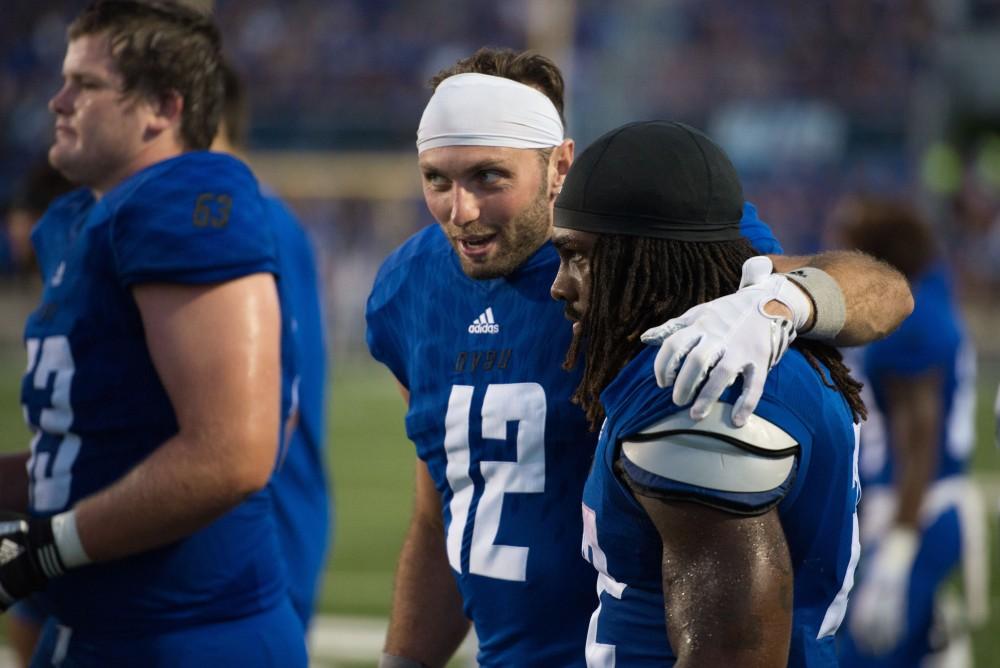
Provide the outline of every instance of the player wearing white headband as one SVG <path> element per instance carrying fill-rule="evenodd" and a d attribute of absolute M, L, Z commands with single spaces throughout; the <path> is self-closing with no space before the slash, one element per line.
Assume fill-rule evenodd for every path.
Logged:
<path fill-rule="evenodd" d="M 384 261 L 366 307 L 369 349 L 394 374 L 408 403 L 406 429 L 417 450 L 415 510 L 399 561 L 391 619 L 382 667 L 444 666 L 474 622 L 480 645 L 478 663 L 485 666 L 584 666 L 588 623 L 597 600 L 594 570 L 581 557 L 580 499 L 598 435 L 588 431 L 584 414 L 569 400 L 581 376 L 561 371 L 560 360 L 573 333 L 548 292 L 560 261 L 550 242 L 553 204 L 573 161 L 574 143 L 563 134 L 563 79 L 558 67 L 541 55 L 484 48 L 433 78 L 434 93 L 421 119 L 417 143 L 425 201 L 438 223 L 417 233 Z M 774 257 L 783 270 L 820 262 L 828 272 L 809 276 L 819 307 L 783 277 L 753 276 L 755 284 L 714 307 L 707 303 L 663 349 L 659 373 L 666 381 L 691 348 L 674 389 L 694 388 L 707 363 L 747 376 L 744 409 L 753 410 L 755 384 L 781 353 L 792 329 L 763 314 L 762 306 L 780 310 L 802 329 L 816 322 L 836 334 L 838 282 L 846 295 L 846 322 L 840 336 L 864 341 L 894 328 L 912 307 L 904 279 L 861 256 L 843 254 L 796 260 Z M 749 204 L 739 228 L 761 253 L 781 249 Z M 887 302 L 875 308 L 863 296 L 877 289 Z M 743 339 L 730 336 L 734 318 L 743 321 Z M 726 381 L 713 373 L 708 389 Z"/>

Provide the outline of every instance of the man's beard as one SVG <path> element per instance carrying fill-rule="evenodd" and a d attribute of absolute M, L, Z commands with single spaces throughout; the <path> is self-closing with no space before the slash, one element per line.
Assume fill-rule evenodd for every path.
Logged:
<path fill-rule="evenodd" d="M 548 240 L 550 232 L 550 215 L 547 184 L 543 179 L 542 185 L 533 201 L 521 212 L 504 226 L 496 230 L 498 248 L 496 256 L 485 263 L 470 262 L 455 248 L 464 273 L 471 278 L 481 280 L 504 277 L 514 272 L 536 251 Z"/>

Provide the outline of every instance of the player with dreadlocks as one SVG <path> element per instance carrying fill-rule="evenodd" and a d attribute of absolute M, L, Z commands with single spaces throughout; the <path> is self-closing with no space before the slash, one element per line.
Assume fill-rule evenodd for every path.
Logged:
<path fill-rule="evenodd" d="M 836 350 L 822 344 L 797 342 L 768 375 L 757 410 L 741 428 L 732 423 L 732 404 L 741 391 L 738 385 L 727 390 L 699 423 L 658 387 L 652 373 L 655 350 L 643 348 L 638 336 L 648 326 L 741 287 L 756 286 L 780 310 L 798 297 L 787 277 L 771 277 L 771 260 L 757 257 L 738 231 L 743 192 L 734 169 L 722 150 L 700 132 L 679 123 L 657 121 L 625 125 L 601 137 L 577 159 L 556 202 L 554 240 L 561 263 L 551 294 L 564 302 L 574 330 L 565 365 L 572 368 L 581 351 L 586 364 L 576 396 L 594 427 L 606 416 L 584 494 L 584 556 L 598 569 L 599 604 L 591 619 L 586 650 L 589 666 L 717 665 L 770 666 L 837 665 L 833 636 L 842 620 L 857 558 L 855 453 L 857 433 L 854 423 L 865 415 L 858 384 L 851 379 Z M 771 334 L 788 346 L 788 321 L 775 316 Z"/>
<path fill-rule="evenodd" d="M 574 401 L 584 407 L 593 428 L 605 417 L 598 396 L 623 366 L 645 347 L 639 337 L 644 331 L 697 305 L 733 292 L 741 286 L 741 268 L 745 261 L 758 254 L 745 239 L 717 242 L 696 243 L 667 239 L 627 237 L 608 235 L 595 240 L 591 265 L 595 283 L 607 287 L 593 292 L 594 303 L 589 312 L 602 314 L 600 318 L 584 318 L 574 333 L 564 364 L 566 371 L 575 367 L 583 342 L 587 340 L 584 376 L 574 396 Z M 797 339 L 790 347 L 800 350 L 812 366 L 821 374 L 820 363 L 826 367 L 835 387 L 844 393 L 856 419 L 867 417 L 860 396 L 861 384 L 851 377 L 839 351 L 831 346 L 806 339 Z M 670 257 L 669 264 L 661 262 L 664 257 Z"/>

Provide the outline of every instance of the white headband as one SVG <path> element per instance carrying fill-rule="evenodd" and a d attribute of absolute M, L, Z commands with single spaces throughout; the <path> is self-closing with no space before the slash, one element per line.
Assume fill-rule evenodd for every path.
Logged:
<path fill-rule="evenodd" d="M 419 152 L 439 147 L 461 145 L 521 148 L 546 148 L 560 145 L 564 138 L 564 128 L 556 108 L 549 98 L 535 88 L 506 78 L 475 73 L 464 73 L 448 77 L 439 85 L 425 108 L 418 130 L 416 144 Z"/>

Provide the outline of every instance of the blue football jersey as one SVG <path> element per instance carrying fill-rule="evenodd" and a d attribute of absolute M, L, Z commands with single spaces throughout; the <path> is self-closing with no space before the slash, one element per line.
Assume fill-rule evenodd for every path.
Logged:
<path fill-rule="evenodd" d="M 26 321 L 25 340 L 29 362 L 22 386 L 23 411 L 34 434 L 29 468 L 31 513 L 41 516 L 53 515 L 115 482 L 178 430 L 175 414 L 146 347 L 142 318 L 129 288 L 143 282 L 202 284 L 223 281 L 258 272 L 277 273 L 274 239 L 254 177 L 242 163 L 228 156 L 195 151 L 138 171 L 96 202 L 88 190 L 77 190 L 54 202 L 32 234 L 44 284 L 41 304 Z M 83 567 L 50 582 L 45 594 L 61 624 L 102 635 L 160 633 L 176 628 L 254 614 L 277 606 L 287 595 L 283 563 L 275 538 L 270 495 L 268 489 L 255 495 L 207 527 L 178 542 L 124 559 Z M 206 345 L 212 345 L 212 332 L 205 332 Z"/>
<path fill-rule="evenodd" d="M 778 507 L 794 570 L 794 610 L 789 666 L 836 666 L 834 634 L 843 618 L 859 550 L 855 510 L 859 495 L 856 473 L 856 431 L 845 398 L 829 387 L 798 351 L 792 349 L 769 374 L 756 415 L 778 426 L 799 444 L 795 477 L 788 481 Z M 587 639 L 588 666 L 671 666 L 676 659 L 669 645 L 665 623 L 661 568 L 662 541 L 648 515 L 613 471 L 622 441 L 682 409 L 671 402 L 671 393 L 658 388 L 651 372 L 656 349 L 645 349 L 627 365 L 601 395 L 607 416 L 583 495 L 584 532 L 583 553 L 599 573 L 600 604 L 593 615 Z M 690 495 L 708 503 L 717 495 L 720 507 L 732 507 L 732 494 L 696 487 Z M 732 403 L 741 389 L 739 383 L 722 396 L 725 403 Z"/>
<path fill-rule="evenodd" d="M 758 216 L 756 207 L 751 202 L 745 202 L 740 223 L 740 230 L 742 235 L 753 247 L 758 253 L 772 255 L 783 253 L 783 249 L 768 226 Z"/>
<path fill-rule="evenodd" d="M 579 503 L 596 440 L 579 408 L 569 401 L 580 379 L 580 370 L 566 374 L 559 366 L 573 333 L 560 304 L 549 296 L 559 263 L 554 247 L 548 242 L 510 276 L 489 280 L 468 279 L 440 226 L 433 225 L 416 234 L 386 260 L 379 272 L 367 304 L 367 340 L 372 356 L 386 365 L 411 394 L 405 428 L 441 494 L 448 558 L 463 598 L 465 614 L 475 623 L 481 666 L 584 666 L 584 643 L 590 614 L 596 604 L 595 573 L 581 557 Z M 777 243 L 754 213 L 745 223 L 761 243 Z"/>
<path fill-rule="evenodd" d="M 420 232 L 384 263 L 368 303 L 368 343 L 374 357 L 387 365 L 411 394 L 405 428 L 441 494 L 449 559 L 463 597 L 466 615 L 474 620 L 480 645 L 479 664 L 491 666 L 568 666 L 581 664 L 581 644 L 595 599 L 594 576 L 577 549 L 580 526 L 578 501 L 596 438 L 587 429 L 582 412 L 569 401 L 580 375 L 561 370 L 559 360 L 570 342 L 571 330 L 560 305 L 548 293 L 559 262 L 551 243 L 545 245 L 514 273 L 504 278 L 483 281 L 467 278 L 441 229 L 436 224 Z"/>
<path fill-rule="evenodd" d="M 891 414 L 886 393 L 886 382 L 889 377 L 904 378 L 937 371 L 941 378 L 940 401 L 942 409 L 937 441 L 939 445 L 935 475 L 938 480 L 965 472 L 974 444 L 975 380 L 976 364 L 974 351 L 953 298 L 951 282 L 946 267 L 938 264 L 911 282 L 915 304 L 913 312 L 894 333 L 864 348 L 863 373 L 870 383 L 875 409 L 862 429 L 861 477 L 864 485 L 890 485 L 893 480 L 893 450 L 888 426 Z"/>
<path fill-rule="evenodd" d="M 282 311 L 282 378 L 291 430 L 285 437 L 271 484 L 278 537 L 286 559 L 292 603 L 304 626 L 308 627 L 313 612 L 317 585 L 326 553 L 330 513 L 324 451 L 326 432 L 326 351 L 318 274 L 312 246 L 306 233 L 287 206 L 275 197 L 265 197 L 265 208 L 271 215 L 277 242 L 277 259 L 280 270 L 278 288 Z"/>

